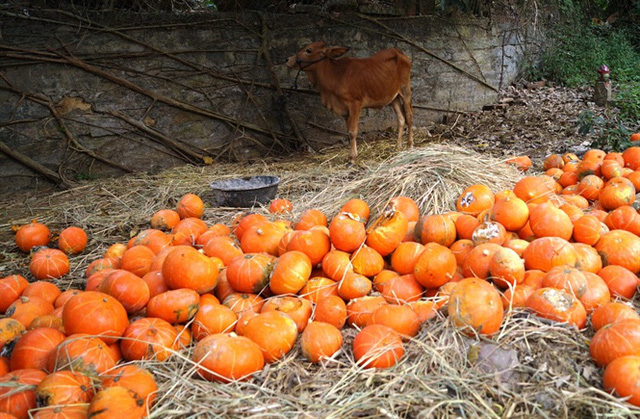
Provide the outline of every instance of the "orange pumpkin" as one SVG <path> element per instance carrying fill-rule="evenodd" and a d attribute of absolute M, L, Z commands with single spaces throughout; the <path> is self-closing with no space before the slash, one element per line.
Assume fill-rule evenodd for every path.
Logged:
<path fill-rule="evenodd" d="M 177 338 L 177 333 L 171 324 L 166 321 L 159 318 L 154 318 L 149 317 L 139 319 L 131 323 L 124 332 L 120 347 L 123 357 L 128 361 L 148 359 L 154 359 L 159 361 L 163 361 L 169 358 L 172 354 L 172 350 L 175 349 Z"/>
<path fill-rule="evenodd" d="M 391 328 L 399 334 L 403 339 L 407 340 L 417 335 L 419 331 L 421 323 L 419 316 L 409 305 L 399 305 L 389 304 L 387 305 L 382 305 L 373 312 L 371 317 L 370 324 L 382 324 Z"/>
<path fill-rule="evenodd" d="M 185 323 L 194 317 L 199 308 L 200 300 L 199 294 L 193 290 L 184 288 L 182 289 L 170 290 L 157 295 L 150 299 L 147 305 L 147 316 L 162 319 L 172 324 L 179 323 Z"/>
<path fill-rule="evenodd" d="M 383 257 L 392 253 L 402 241 L 408 230 L 408 221 L 406 217 L 403 213 L 392 208 L 387 208 L 381 216 L 373 222 L 373 223 L 367 230 L 367 235 L 366 244 L 377 251 Z"/>
<path fill-rule="evenodd" d="M 498 331 L 502 323 L 504 315 L 504 310 L 501 297 L 498 291 L 489 283 L 483 280 L 476 278 L 465 278 L 458 282 L 453 288 L 449 297 L 448 308 L 449 317 L 455 326 L 459 328 L 463 333 L 470 335 L 481 334 L 486 335 L 490 335 Z"/>
<path fill-rule="evenodd" d="M 567 241 L 559 237 L 542 237 L 534 240 L 528 245 L 523 254 L 526 269 L 536 269 L 546 272 L 555 266 L 564 265 L 575 266 L 577 259 L 577 255 L 574 247 Z"/>
<path fill-rule="evenodd" d="M 65 329 L 68 334 L 85 333 L 92 335 L 99 335 L 108 344 L 114 343 L 123 333 L 129 323 L 126 311 L 122 304 L 112 297 L 103 293 L 91 291 L 87 291 L 72 297 L 63 307 L 63 321 Z"/>
<path fill-rule="evenodd" d="M 81 333 L 69 335 L 65 340 L 58 345 L 49 358 L 47 367 L 49 371 L 72 370 L 95 378 L 95 377 L 114 367 L 115 361 L 106 343 L 100 338 Z"/>
<path fill-rule="evenodd" d="M 602 367 L 607 365 L 614 360 L 620 357 L 630 355 L 640 355 L 640 320 L 634 319 L 628 319 L 615 322 L 602 327 L 595 333 L 591 340 L 589 347 L 591 358 L 595 361 L 598 366 Z"/>
<path fill-rule="evenodd" d="M 428 243 L 421 254 L 416 261 L 413 273 L 417 281 L 425 288 L 436 288 L 451 280 L 457 268 L 457 261 L 455 256 L 452 251 L 448 248 L 439 244 L 433 243 Z"/>
<path fill-rule="evenodd" d="M 384 259 L 376 250 L 366 245 L 362 245 L 353 255 L 351 261 L 353 267 L 353 271 L 358 274 L 371 278 L 378 274 L 384 267 Z"/>
<path fill-rule="evenodd" d="M 270 201 L 268 208 L 269 213 L 277 214 L 288 213 L 292 211 L 293 205 L 290 200 L 283 198 L 278 198 Z"/>
<path fill-rule="evenodd" d="M 88 240 L 87 233 L 81 228 L 72 226 L 64 229 L 61 232 L 58 239 L 58 248 L 67 254 L 77 254 L 82 252 L 86 247 Z"/>
<path fill-rule="evenodd" d="M 514 250 L 504 247 L 496 250 L 489 264 L 489 275 L 495 284 L 502 288 L 506 288 L 518 285 L 524 281 L 525 270 L 524 261 Z"/>
<path fill-rule="evenodd" d="M 573 325 L 579 329 L 585 328 L 586 320 L 586 310 L 578 299 L 573 295 L 565 291 L 553 288 L 542 287 L 534 291 L 528 299 L 526 303 L 526 307 L 534 312 L 537 316 L 559 322 L 565 322 Z"/>
<path fill-rule="evenodd" d="M 295 296 L 277 296 L 267 299 L 261 309 L 261 313 L 272 311 L 275 311 L 283 313 L 289 316 L 296 324 L 299 333 L 301 333 L 308 325 L 313 309 L 311 302 L 309 300 Z"/>
<path fill-rule="evenodd" d="M 205 294 L 200 297 L 200 307 L 194 318 L 194 321 L 191 327 L 193 333 L 193 337 L 197 340 L 201 340 L 207 336 L 220 333 L 229 333 L 233 330 L 238 319 L 238 315 L 231 309 L 223 305 L 214 297 L 208 294 Z"/>
<path fill-rule="evenodd" d="M 637 275 L 640 271 L 640 238 L 634 234 L 624 230 L 612 230 L 601 235 L 600 239 L 594 246 L 602 258 L 603 266 L 614 265 L 622 266 Z"/>
<path fill-rule="evenodd" d="M 511 231 L 516 231 L 525 226 L 529 216 L 529 209 L 525 202 L 516 196 L 496 200 L 490 212 L 490 219 L 499 223 L 504 226 L 505 229 Z"/>
<path fill-rule="evenodd" d="M 351 265 L 350 254 L 339 250 L 332 250 L 323 257 L 321 264 L 323 273 L 328 277 L 336 281 L 340 280 L 349 272 L 353 272 L 353 266 Z"/>
<path fill-rule="evenodd" d="M 204 213 L 204 204 L 201 198 L 196 195 L 191 193 L 187 193 L 181 197 L 177 205 L 176 211 L 179 215 L 181 219 L 192 217 L 197 218 L 201 218 Z"/>
<path fill-rule="evenodd" d="M 456 225 L 452 219 L 444 215 L 426 215 L 419 219 L 414 229 L 414 233 L 416 241 L 425 244 L 434 242 L 443 246 L 447 247 L 451 246 L 456 239 L 457 232 Z"/>
<path fill-rule="evenodd" d="M 265 361 L 262 350 L 259 345 L 246 337 L 223 334 L 215 334 L 206 337 L 197 344 L 193 353 L 193 361 L 199 366 L 197 373 L 206 380 L 227 383 L 233 381 L 247 381 L 256 373 L 263 369 Z"/>
<path fill-rule="evenodd" d="M 396 364 L 400 358 L 404 355 L 404 350 L 400 336 L 394 330 L 387 326 L 380 324 L 373 324 L 363 328 L 356 336 L 353 342 L 353 349 L 354 357 L 357 363 L 364 368 L 376 368 L 381 369 L 388 368 Z"/>
<path fill-rule="evenodd" d="M 340 213 L 335 216 L 329 225 L 329 228 L 331 244 L 338 250 L 350 253 L 358 249 L 366 239 L 367 235 L 365 226 L 358 218 L 348 213 Z"/>
<path fill-rule="evenodd" d="M 456 209 L 462 213 L 476 216 L 481 212 L 492 207 L 495 201 L 495 196 L 489 187 L 479 184 L 475 184 L 468 187 L 461 193 L 456 202 Z"/>
<path fill-rule="evenodd" d="M 0 314 L 5 313 L 9 306 L 17 300 L 22 294 L 24 290 L 30 283 L 21 275 L 11 275 L 0 279 Z"/>
<path fill-rule="evenodd" d="M 11 370 L 30 369 L 46 370 L 49 358 L 56 348 L 67 336 L 58 330 L 51 328 L 40 328 L 28 331 L 18 339 L 13 349 L 10 361 Z"/>
<path fill-rule="evenodd" d="M 354 198 L 349 200 L 341 207 L 339 212 L 344 213 L 348 213 L 359 219 L 361 222 L 366 224 L 368 222 L 370 214 L 370 209 L 368 204 L 363 200 L 358 198 Z"/>
<path fill-rule="evenodd" d="M 44 246 L 48 245 L 51 237 L 51 233 L 48 227 L 34 220 L 30 223 L 22 226 L 16 231 L 15 240 L 17 246 L 22 252 L 29 252 L 33 247 L 40 246 Z"/>
<path fill-rule="evenodd" d="M 35 387 L 45 378 L 47 374 L 41 370 L 31 369 L 21 369 L 12 371 L 0 377 L 0 412 L 5 412 L 12 415 L 17 418 L 28 418 L 30 409 L 36 408 L 36 400 Z"/>
<path fill-rule="evenodd" d="M 284 357 L 293 347 L 298 335 L 298 329 L 296 323 L 287 315 L 278 311 L 267 311 L 260 314 L 249 320 L 244 329 L 244 336 L 257 343 L 261 350 L 264 357 L 265 362 L 270 363 L 274 362 Z"/>
<path fill-rule="evenodd" d="M 331 324 L 318 321 L 314 321 L 309 324 L 302 334 L 300 340 L 301 350 L 304 357 L 311 362 L 317 363 L 326 358 L 330 358 L 342 348 L 343 338 L 340 330 Z"/>
<path fill-rule="evenodd" d="M 93 398 L 94 394 L 93 385 L 90 378 L 82 374 L 70 371 L 58 371 L 47 376 L 39 383 L 36 389 L 36 398 L 38 406 L 42 407 L 56 405 L 87 403 Z"/>
<path fill-rule="evenodd" d="M 591 318 L 591 323 L 594 330 L 597 331 L 603 327 L 610 324 L 623 320 L 631 319 L 640 320 L 640 316 L 633 307 L 621 302 L 609 302 L 593 310 Z"/>
<path fill-rule="evenodd" d="M 603 377 L 603 386 L 606 391 L 611 392 L 615 392 L 619 397 L 626 398 L 627 402 L 636 406 L 640 406 L 640 356 L 634 355 L 628 355 L 616 359 L 610 362 L 605 369 Z"/>
<path fill-rule="evenodd" d="M 274 263 L 270 276 L 269 283 L 270 290 L 275 294 L 295 294 L 300 291 L 309 279 L 312 269 L 311 262 L 306 254 L 302 252 L 293 250 L 285 253 L 278 258 Z"/>
<path fill-rule="evenodd" d="M 327 219 L 325 215 L 322 211 L 315 209 L 308 209 L 302 213 L 298 221 L 293 228 L 296 230 L 307 230 L 315 226 L 327 226 Z"/>
<path fill-rule="evenodd" d="M 145 400 L 134 391 L 124 387 L 115 386 L 98 391 L 89 406 L 88 417 L 95 419 L 121 418 L 134 419 L 141 419 L 147 415 Z"/>
<path fill-rule="evenodd" d="M 414 222 L 418 220 L 419 216 L 419 208 L 416 202 L 412 198 L 404 196 L 396 196 L 390 200 L 387 206 L 395 209 L 395 210 L 403 212 L 408 222 Z"/>
<path fill-rule="evenodd" d="M 174 289 L 186 288 L 191 289 L 200 294 L 208 292 L 214 289 L 217 283 L 218 265 L 209 257 L 188 246 L 180 246 L 169 252 L 162 266 L 162 274 L 165 281 L 169 288 Z"/>
<path fill-rule="evenodd" d="M 122 387 L 133 391 L 139 395 L 145 402 L 148 407 L 152 406 L 155 400 L 158 387 L 154 377 L 148 370 L 135 365 L 123 365 L 107 372 L 101 376 L 101 388 L 118 387 Z"/>
<path fill-rule="evenodd" d="M 70 269 L 69 260 L 65 253 L 57 249 L 44 248 L 36 252 L 32 258 L 29 267 L 31 274 L 37 279 L 41 280 L 59 278 L 67 274 Z"/>
<path fill-rule="evenodd" d="M 228 282 L 236 291 L 247 293 L 259 293 L 269 284 L 269 278 L 276 260 L 274 256 L 264 253 L 251 253 L 235 259 L 227 266 L 226 273 Z"/>

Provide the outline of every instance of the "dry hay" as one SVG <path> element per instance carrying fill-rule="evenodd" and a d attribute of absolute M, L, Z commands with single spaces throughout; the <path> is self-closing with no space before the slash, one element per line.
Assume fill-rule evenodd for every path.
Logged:
<path fill-rule="evenodd" d="M 364 370 L 355 364 L 351 346 L 356 330 L 349 328 L 343 330 L 345 342 L 340 352 L 319 366 L 304 361 L 298 346 L 282 360 L 268 366 L 251 381 L 224 385 L 207 382 L 194 376 L 195 366 L 191 360 L 192 347 L 179 351 L 167 362 L 142 362 L 154 374 L 160 386 L 159 399 L 150 417 L 191 417 L 200 416 L 253 417 L 555 417 L 633 416 L 640 412 L 601 390 L 601 372 L 589 359 L 587 336 L 567 326 L 547 322 L 523 312 L 514 311 L 507 314 L 501 332 L 491 340 L 465 337 L 455 330 L 443 313 L 425 323 L 419 335 L 405 345 L 405 354 L 394 368 L 377 371 Z M 208 184 L 215 180 L 253 174 L 274 174 L 281 177 L 279 196 L 289 198 L 294 204 L 293 220 L 306 208 L 319 208 L 330 218 L 348 198 L 359 197 L 369 202 L 374 216 L 394 195 L 408 195 L 419 203 L 422 213 L 440 213 L 454 208 L 455 200 L 464 187 L 474 183 L 488 184 L 495 191 L 511 187 L 521 175 L 499 160 L 485 157 L 458 147 L 433 145 L 395 154 L 385 142 L 372 147 L 365 143 L 361 150 L 362 167 L 345 168 L 346 149 L 292 161 L 257 162 L 250 166 L 219 164 L 207 167 L 181 167 L 155 175 L 136 175 L 90 183 L 37 201 L 7 204 L 7 214 L 15 214 L 2 220 L 0 229 L 6 233 L 12 224 L 21 224 L 35 218 L 58 231 L 69 225 L 84 227 L 91 237 L 86 253 L 71 258 L 72 272 L 57 283 L 62 289 L 83 287 L 83 270 L 113 243 L 123 242 L 149 226 L 149 219 L 157 209 L 174 207 L 178 198 L 188 192 L 198 193 L 207 200 Z M 16 251 L 11 234 L 5 234 L 1 238 L 0 273 L 28 273 L 28 257 Z M 228 224 L 242 210 L 237 208 L 207 208 L 203 217 L 208 223 L 223 222 Z M 486 351 L 507 354 L 508 361 L 480 362 Z M 508 368 L 508 373 L 496 373 L 495 369 Z M 257 212 L 267 213 L 265 208 L 253 208 Z"/>

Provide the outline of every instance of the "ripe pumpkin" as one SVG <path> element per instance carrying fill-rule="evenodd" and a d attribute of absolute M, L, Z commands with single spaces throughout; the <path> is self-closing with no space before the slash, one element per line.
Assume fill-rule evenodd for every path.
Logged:
<path fill-rule="evenodd" d="M 425 288 L 436 288 L 451 280 L 457 268 L 457 261 L 452 251 L 446 247 L 436 243 L 428 243 L 421 254 L 416 261 L 413 273 L 417 281 Z"/>
<path fill-rule="evenodd" d="M 123 387 L 133 391 L 145 400 L 147 406 L 151 407 L 155 400 L 158 387 L 154 377 L 148 370 L 132 364 L 121 366 L 109 371 L 101 376 L 101 388 L 118 387 Z"/>
<path fill-rule="evenodd" d="M 342 348 L 343 339 L 342 334 L 338 328 L 331 324 L 318 321 L 314 321 L 309 324 L 302 333 L 300 340 L 301 350 L 304 357 L 311 362 L 317 363 L 326 358 L 330 358 Z"/>
<path fill-rule="evenodd" d="M 283 254 L 274 262 L 269 281 L 269 288 L 275 294 L 295 294 L 299 292 L 309 279 L 312 269 L 311 262 L 307 255 L 302 252 L 293 250 Z M 323 258 L 323 268 L 324 266 L 324 261 L 327 257 Z"/>
<path fill-rule="evenodd" d="M 170 231 L 179 223 L 180 219 L 180 215 L 176 211 L 169 209 L 162 209 L 155 212 L 152 216 L 150 222 L 152 228 L 166 231 Z"/>
<path fill-rule="evenodd" d="M 367 296 L 351 300 L 347 305 L 347 324 L 361 328 L 371 324 L 371 318 L 374 311 L 381 306 L 388 304 L 384 298 L 380 296 Z"/>
<path fill-rule="evenodd" d="M 623 177 L 616 177 L 609 180 L 604 186 L 600 192 L 598 198 L 600 205 L 606 210 L 613 210 L 624 205 L 631 205 L 635 202 L 636 190 L 632 183 Z"/>
<path fill-rule="evenodd" d="M 622 266 L 637 275 L 640 271 L 640 238 L 634 234 L 624 230 L 613 230 L 606 233 L 602 234 L 595 247 L 602 258 L 603 266 L 614 265 Z"/>
<path fill-rule="evenodd" d="M 57 249 L 44 248 L 36 252 L 32 258 L 29 267 L 31 274 L 37 279 L 41 280 L 59 278 L 67 274 L 70 269 L 69 260 L 65 253 Z"/>
<path fill-rule="evenodd" d="M 583 296 L 579 298 L 580 301 L 583 305 L 588 315 L 592 314 L 597 308 L 610 302 L 611 298 L 610 290 L 602 278 L 591 272 L 583 272 L 587 281 L 587 289 Z"/>
<path fill-rule="evenodd" d="M 67 336 L 58 330 L 51 328 L 39 328 L 28 331 L 18 340 L 13 349 L 10 360 L 11 370 L 28 369 L 33 369 L 46 370 L 49 358 L 56 348 Z"/>
<path fill-rule="evenodd" d="M 632 355 L 640 356 L 640 320 L 632 319 L 618 321 L 604 326 L 597 331 L 592 338 L 589 347 L 591 358 L 595 361 L 598 366 L 602 367 L 607 365 L 614 360 L 623 356 Z"/>
<path fill-rule="evenodd" d="M 272 222 L 268 222 L 256 223 L 249 227 L 244 233 L 241 240 L 241 248 L 244 253 L 258 253 L 262 252 L 277 256 L 279 255 L 279 243 L 286 232 L 292 230 L 280 223 Z"/>
<path fill-rule="evenodd" d="M 466 334 L 471 335 L 479 334 L 490 335 L 498 331 L 502 323 L 504 315 L 504 310 L 500 294 L 491 284 L 483 280 L 476 278 L 465 278 L 457 283 L 453 288 L 449 297 L 448 310 L 449 318 L 452 320 L 453 324 Z"/>
<path fill-rule="evenodd" d="M 602 223 L 595 216 L 587 214 L 577 219 L 573 224 L 573 237 L 575 241 L 592 246 L 596 244 L 600 237 L 602 232 Z"/>
<path fill-rule="evenodd" d="M 526 269 L 536 269 L 546 272 L 555 266 L 566 265 L 571 266 L 575 266 L 577 259 L 576 249 L 567 241 L 559 237 L 542 237 L 534 240 L 528 245 L 523 254 Z"/>
<path fill-rule="evenodd" d="M 555 191 L 554 181 L 547 176 L 528 176 L 521 179 L 515 184 L 513 190 L 516 196 L 528 204 L 535 203 L 540 203 L 547 202 L 552 195 L 554 195 Z"/>
<path fill-rule="evenodd" d="M 64 229 L 60 234 L 58 240 L 58 248 L 67 254 L 77 254 L 82 252 L 86 247 L 88 240 L 87 233 L 81 228 L 72 226 Z"/>
<path fill-rule="evenodd" d="M 194 318 L 192 326 L 193 337 L 197 340 L 201 340 L 207 336 L 220 333 L 228 333 L 233 330 L 238 319 L 237 314 L 229 308 L 221 304 L 212 295 L 207 294 L 200 296 L 200 307 Z"/>
<path fill-rule="evenodd" d="M 518 285 L 524 281 L 525 270 L 524 261 L 514 250 L 504 247 L 496 250 L 489 264 L 489 275 L 495 284 L 502 288 L 507 288 Z"/>
<path fill-rule="evenodd" d="M 278 198 L 270 201 L 268 209 L 269 213 L 279 214 L 291 212 L 293 208 L 293 205 L 290 200 L 283 198 Z"/>
<path fill-rule="evenodd" d="M 351 262 L 353 267 L 353 271 L 358 274 L 363 275 L 369 278 L 372 278 L 380 272 L 384 267 L 384 259 L 376 250 L 366 245 L 364 245 L 356 251 L 352 256 Z"/>
<path fill-rule="evenodd" d="M 338 250 L 350 253 L 355 251 L 360 247 L 367 237 L 365 225 L 359 219 L 349 213 L 338 213 L 331 221 L 329 225 L 330 240 L 332 245 Z"/>
<path fill-rule="evenodd" d="M 141 318 L 131 323 L 124 332 L 120 347 L 123 357 L 128 361 L 148 359 L 155 359 L 159 361 L 163 361 L 169 358 L 176 346 L 177 340 L 177 333 L 171 324 L 166 321 L 159 318 L 148 318 Z"/>
<path fill-rule="evenodd" d="M 198 364 L 198 374 L 206 380 L 227 383 L 231 381 L 246 381 L 253 375 L 263 369 L 265 361 L 262 350 L 259 345 L 246 337 L 226 334 L 213 334 L 198 342 L 193 353 L 193 361 Z"/>
<path fill-rule="evenodd" d="M 15 240 L 17 247 L 22 251 L 28 253 L 33 247 L 40 246 L 44 246 L 48 245 L 51 237 L 51 233 L 48 227 L 34 220 L 30 223 L 22 226 L 16 231 Z"/>
<path fill-rule="evenodd" d="M 141 419 L 147 416 L 145 400 L 134 391 L 123 387 L 114 386 L 98 391 L 89 406 L 88 417 L 95 419 L 123 418 L 132 419 Z"/>
<path fill-rule="evenodd" d="M 312 227 L 317 226 L 327 226 L 327 219 L 325 215 L 322 211 L 315 209 L 308 209 L 303 212 L 294 227 L 295 230 L 308 230 Z"/>
<path fill-rule="evenodd" d="M 338 282 L 337 292 L 340 297 L 347 301 L 368 295 L 372 288 L 372 283 L 367 277 L 353 272 L 345 274 L 345 277 Z"/>
<path fill-rule="evenodd" d="M 580 270 L 586 272 L 597 273 L 602 267 L 602 260 L 596 249 L 591 246 L 581 243 L 572 243 L 572 246 L 575 248 L 577 257 L 575 267 Z"/>
<path fill-rule="evenodd" d="M 460 239 L 466 239 L 470 240 L 475 230 L 482 222 L 476 217 L 472 216 L 468 214 L 462 214 L 456 218 L 455 224 L 457 236 Z"/>
<path fill-rule="evenodd" d="M 238 244 L 234 240 L 231 236 L 219 236 L 211 239 L 203 246 L 203 250 L 206 255 L 210 257 L 216 257 L 222 260 L 223 264 L 227 266 L 237 257 L 243 255 L 244 253 Z"/>
<path fill-rule="evenodd" d="M 532 230 L 536 237 L 559 237 L 565 240 L 569 240 L 572 236 L 573 230 L 573 225 L 570 218 L 566 213 L 549 202 L 536 205 L 531 209 L 529 217 L 529 223 Z"/>
<path fill-rule="evenodd" d="M 36 402 L 35 387 L 45 378 L 47 374 L 41 370 L 31 369 L 22 369 L 12 371 L 0 377 L 0 412 L 6 412 L 18 418 L 28 418 L 30 409 L 36 408 Z"/>
<path fill-rule="evenodd" d="M 141 278 L 146 283 L 149 290 L 149 299 L 155 296 L 164 292 L 168 291 L 169 289 L 163 276 L 161 270 L 154 270 L 150 271 Z"/>
<path fill-rule="evenodd" d="M 321 230 L 315 229 L 311 229 L 309 230 L 299 231 L 292 234 L 287 245 L 287 251 L 296 250 L 303 252 L 308 256 L 313 267 L 321 262 L 323 258 L 331 249 L 331 242 L 328 234 Z"/>
<path fill-rule="evenodd" d="M 214 289 L 217 283 L 218 267 L 214 260 L 193 248 L 185 246 L 180 246 L 169 252 L 166 257 L 162 266 L 162 274 L 165 281 L 169 288 L 174 289 L 186 288 L 191 289 L 200 294 L 208 292 Z"/>
<path fill-rule="evenodd" d="M 33 320 L 39 316 L 48 314 L 53 311 L 53 305 L 48 302 L 47 301 L 37 297 L 32 298 L 21 296 L 20 298 L 10 305 L 5 314 L 7 316 L 19 321 L 28 329 Z"/>
<path fill-rule="evenodd" d="M 374 249 L 384 257 L 392 253 L 402 241 L 408 230 L 408 221 L 406 217 L 403 213 L 392 208 L 387 208 L 380 217 L 377 218 L 367 230 L 367 235 L 366 244 L 370 247 Z"/>
<path fill-rule="evenodd" d="M 531 295 L 535 290 L 532 286 L 522 283 L 512 287 L 510 287 L 503 292 L 502 298 L 503 306 L 509 311 L 515 308 L 522 308 L 526 307 L 526 302 Z"/>
<path fill-rule="evenodd" d="M 293 347 L 298 335 L 298 329 L 294 320 L 284 313 L 277 311 L 267 311 L 260 314 L 249 320 L 244 329 L 244 336 L 257 343 L 261 350 L 264 357 L 265 362 L 270 363 L 274 362 L 284 357 Z"/>
<path fill-rule="evenodd" d="M 475 277 L 483 279 L 487 278 L 489 276 L 490 264 L 495 254 L 502 247 L 494 243 L 484 243 L 473 248 L 469 254 L 462 268 L 462 272 L 465 277 Z"/>
<path fill-rule="evenodd" d="M 54 284 L 50 282 L 44 281 L 36 281 L 29 284 L 23 291 L 22 296 L 31 298 L 36 297 L 44 300 L 51 304 L 53 304 L 61 293 L 60 289 Z"/>
<path fill-rule="evenodd" d="M 627 398 L 627 402 L 640 407 L 640 356 L 634 355 L 629 355 L 618 358 L 610 362 L 605 369 L 603 377 L 603 386 L 606 391 L 610 392 L 614 392 L 620 397 Z"/>
<path fill-rule="evenodd" d="M 129 248 L 124 252 L 121 258 L 121 268 L 134 274 L 139 277 L 141 277 L 151 270 L 151 266 L 156 256 L 156 254 L 148 246 L 142 245 L 136 245 Z"/>
<path fill-rule="evenodd" d="M 100 338 L 81 333 L 70 335 L 61 342 L 51 354 L 49 358 L 47 367 L 49 371 L 72 370 L 92 377 L 96 377 L 115 366 L 115 361 L 107 344 Z"/>
<path fill-rule="evenodd" d="M 385 305 L 382 305 L 373 312 L 370 320 L 371 324 L 382 324 L 391 328 L 397 332 L 403 340 L 407 340 L 416 336 L 420 330 L 421 322 L 417 313 L 408 305 L 400 305 L 389 304 Z"/>
<path fill-rule="evenodd" d="M 495 196 L 489 187 L 481 184 L 474 184 L 464 189 L 456 201 L 456 209 L 462 213 L 471 215 L 475 217 L 483 211 L 492 207 L 495 201 Z"/>
<path fill-rule="evenodd" d="M 372 324 L 361 329 L 353 340 L 353 351 L 356 362 L 365 369 L 372 368 L 388 368 L 396 364 L 400 358 L 404 355 L 404 350 L 400 336 L 394 330 L 387 326 L 380 324 Z"/>
<path fill-rule="evenodd" d="M 529 209 L 525 202 L 516 196 L 496 200 L 490 212 L 490 219 L 499 223 L 504 226 L 505 229 L 511 231 L 516 231 L 524 227 L 529 217 Z"/>
<path fill-rule="evenodd" d="M 347 308 L 343 299 L 336 295 L 330 295 L 323 299 L 319 300 L 316 304 L 313 314 L 313 320 L 316 322 L 321 322 L 328 323 L 334 326 L 338 329 L 343 329 L 347 316 Z"/>
<path fill-rule="evenodd" d="M 0 314 L 4 314 L 11 304 L 15 302 L 22 294 L 24 290 L 30 283 L 21 275 L 11 275 L 0 279 Z"/>
<path fill-rule="evenodd" d="M 177 205 L 176 210 L 182 220 L 189 217 L 201 218 L 204 213 L 204 204 L 201 198 L 196 195 L 191 193 L 187 193 L 181 197 Z"/>
<path fill-rule="evenodd" d="M 637 292 L 637 288 L 640 284 L 640 281 L 636 275 L 623 266 L 613 265 L 608 265 L 596 273 L 603 279 L 607 285 L 612 295 L 616 297 L 621 297 L 627 299 L 632 299 Z"/>
<path fill-rule="evenodd" d="M 451 218 L 444 215 L 426 215 L 419 219 L 414 229 L 414 235 L 417 242 L 424 244 L 434 242 L 443 246 L 447 247 L 451 246 L 456 239 L 457 232 L 455 223 Z"/>
<path fill-rule="evenodd" d="M 553 268 L 548 271 L 543 278 L 542 283 L 542 287 L 549 287 L 563 290 L 573 295 L 578 299 L 584 295 L 587 290 L 587 280 L 583 273 L 579 270 L 573 267 L 565 265 L 561 265 Z"/>
<path fill-rule="evenodd" d="M 394 273 L 391 275 L 383 275 L 384 272 L 392 272 L 384 270 L 374 278 L 374 285 L 387 302 L 391 304 L 404 304 L 417 300 L 423 295 L 424 289 L 422 285 L 417 280 L 414 274 L 398 275 Z"/>
<path fill-rule="evenodd" d="M 326 276 L 335 281 L 339 281 L 349 272 L 353 272 L 353 267 L 350 260 L 351 254 L 338 250 L 332 250 L 323 257 L 321 264 L 322 270 Z"/>
<path fill-rule="evenodd" d="M 86 403 L 90 402 L 94 395 L 93 385 L 90 378 L 82 374 L 70 371 L 58 371 L 47 376 L 39 383 L 36 389 L 36 402 L 39 407 L 58 405 Z"/>
<path fill-rule="evenodd" d="M 591 323 L 594 330 L 597 331 L 607 325 L 623 320 L 631 319 L 640 320 L 640 316 L 633 307 L 621 302 L 609 302 L 595 309 L 591 317 Z"/>
<path fill-rule="evenodd" d="M 0 351 L 7 344 L 12 342 L 23 334 L 26 328 L 21 322 L 12 318 L 0 318 Z"/>
<path fill-rule="evenodd" d="M 150 299 L 147 305 L 147 316 L 162 319 L 172 324 L 179 323 L 185 323 L 194 317 L 199 308 L 200 300 L 199 294 L 193 290 L 184 288 L 169 291 L 159 294 Z"/>
<path fill-rule="evenodd" d="M 403 212 L 408 222 L 414 222 L 418 220 L 419 216 L 419 208 L 416 202 L 412 198 L 404 196 L 396 196 L 390 200 L 387 206 L 395 209 L 395 210 Z"/>
<path fill-rule="evenodd" d="M 358 198 L 354 198 L 347 201 L 340 209 L 340 213 L 347 213 L 351 214 L 360 220 L 361 222 L 366 224 L 368 222 L 370 214 L 370 209 L 368 204 L 363 200 Z"/>
<path fill-rule="evenodd" d="M 577 298 L 573 295 L 565 291 L 552 288 L 547 288 L 543 287 L 535 290 L 526 302 L 526 307 L 533 311 L 537 316 L 559 322 L 566 322 L 573 325 L 579 329 L 585 328 L 586 320 L 586 310 Z"/>
<path fill-rule="evenodd" d="M 475 246 L 486 243 L 494 243 L 502 246 L 507 239 L 507 233 L 504 226 L 498 222 L 492 221 L 484 221 L 479 224 L 473 232 L 471 238 L 472 241 Z"/>
<path fill-rule="evenodd" d="M 146 307 L 150 297 L 150 292 L 147 283 L 140 277 L 126 270 L 118 269 L 106 276 L 99 286 L 98 291 L 102 292 L 115 298 L 119 301 L 128 313 L 137 313 Z"/>
<path fill-rule="evenodd" d="M 274 256 L 264 253 L 249 253 L 235 259 L 227 266 L 226 273 L 227 279 L 232 287 L 239 292 L 250 293 L 259 293 L 268 285 L 270 276 L 276 259 Z"/>
<path fill-rule="evenodd" d="M 85 333 L 100 336 L 106 344 L 111 344 L 117 341 L 129 324 L 129 322 L 125 308 L 114 298 L 104 293 L 92 291 L 87 291 L 74 296 L 64 305 L 62 314 L 64 326 L 66 331 L 69 335 L 80 333 Z"/>
<path fill-rule="evenodd" d="M 239 316 L 246 311 L 252 311 L 259 313 L 264 303 L 264 299 L 260 296 L 255 294 L 239 293 L 232 293 L 223 300 L 223 304 L 231 309 Z"/>
<path fill-rule="evenodd" d="M 272 311 L 277 311 L 288 315 L 296 324 L 299 333 L 301 333 L 308 325 L 312 313 L 313 307 L 309 300 L 295 296 L 277 296 L 267 299 L 261 309 L 261 313 Z"/>

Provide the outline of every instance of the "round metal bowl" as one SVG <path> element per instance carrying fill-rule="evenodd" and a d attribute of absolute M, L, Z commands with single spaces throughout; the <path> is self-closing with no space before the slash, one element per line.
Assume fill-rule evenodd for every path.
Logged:
<path fill-rule="evenodd" d="M 248 208 L 258 204 L 266 204 L 275 198 L 280 179 L 276 176 L 264 175 L 253 176 L 229 179 L 213 182 L 210 185 L 213 195 L 213 205 L 220 207 L 235 207 Z"/>

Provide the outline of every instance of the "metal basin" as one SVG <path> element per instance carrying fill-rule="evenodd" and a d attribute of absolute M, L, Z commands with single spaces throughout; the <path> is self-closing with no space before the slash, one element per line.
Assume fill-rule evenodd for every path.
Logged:
<path fill-rule="evenodd" d="M 248 208 L 258 204 L 266 204 L 275 198 L 280 179 L 276 176 L 264 175 L 228 179 L 214 182 L 210 184 L 211 189 L 213 193 L 213 200 L 212 205 L 220 207 L 235 207 Z"/>

